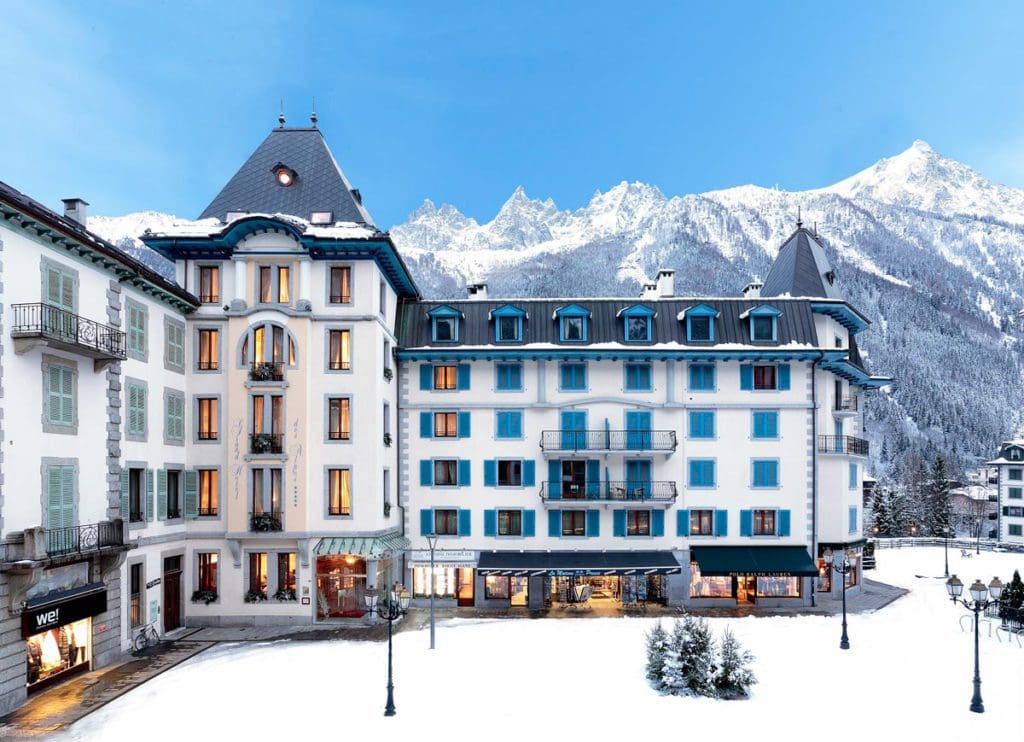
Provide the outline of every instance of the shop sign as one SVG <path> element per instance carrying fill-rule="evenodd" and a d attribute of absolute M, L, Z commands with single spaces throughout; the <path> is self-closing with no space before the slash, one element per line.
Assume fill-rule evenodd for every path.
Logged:
<path fill-rule="evenodd" d="M 476 552 L 471 550 L 434 550 L 434 565 L 446 567 L 475 567 L 477 561 Z M 410 562 L 417 564 L 419 566 L 430 564 L 430 550 L 411 550 L 410 555 Z"/>
<path fill-rule="evenodd" d="M 149 589 L 155 587 L 161 583 L 161 578 L 156 578 L 146 583 L 146 588 Z"/>
<path fill-rule="evenodd" d="M 107 608 L 107 594 L 105 589 L 77 597 L 60 602 L 56 602 L 37 608 L 26 608 L 22 615 L 22 636 L 26 638 L 53 628 L 104 612 Z"/>

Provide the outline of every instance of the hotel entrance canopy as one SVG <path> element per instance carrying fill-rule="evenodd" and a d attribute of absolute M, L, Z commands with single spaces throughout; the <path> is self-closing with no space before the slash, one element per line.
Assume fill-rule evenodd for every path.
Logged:
<path fill-rule="evenodd" d="M 396 533 L 373 537 L 334 537 L 322 538 L 313 549 L 314 556 L 341 555 L 351 555 L 365 558 L 376 559 L 392 557 L 410 548 L 408 539 Z"/>
<path fill-rule="evenodd" d="M 817 576 L 818 570 L 803 546 L 775 546 L 753 547 L 744 546 L 698 547 L 691 547 L 691 556 L 698 564 L 701 576 Z"/>
<path fill-rule="evenodd" d="M 477 572 L 482 575 L 522 576 L 567 575 L 657 575 L 676 574 L 682 572 L 679 564 L 671 552 L 644 551 L 614 552 L 582 552 L 554 551 L 550 552 L 481 552 L 477 566 Z"/>

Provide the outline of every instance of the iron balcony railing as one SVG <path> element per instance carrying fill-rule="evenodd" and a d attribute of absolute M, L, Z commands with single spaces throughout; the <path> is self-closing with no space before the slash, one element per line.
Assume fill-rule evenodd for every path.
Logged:
<path fill-rule="evenodd" d="M 836 398 L 834 404 L 834 411 L 841 412 L 857 412 L 859 408 L 859 398 L 855 396 L 843 398 Z"/>
<path fill-rule="evenodd" d="M 862 456 L 869 456 L 869 442 L 863 439 L 851 436 L 824 436 L 819 436 L 818 445 L 818 451 L 822 453 L 832 453 Z"/>
<path fill-rule="evenodd" d="M 126 356 L 126 334 L 119 329 L 101 324 L 63 309 L 43 303 L 13 304 L 12 338 L 43 337 L 62 344 L 69 348 L 84 351 L 92 357 L 124 360 Z"/>
<path fill-rule="evenodd" d="M 254 362 L 251 366 L 249 374 L 250 380 L 257 381 L 283 381 L 285 364 L 282 362 Z"/>
<path fill-rule="evenodd" d="M 541 483 L 540 498 L 546 501 L 554 500 L 611 501 L 629 501 L 674 502 L 677 496 L 676 482 L 671 481 L 624 480 L 603 480 L 578 483 L 555 481 L 545 481 Z"/>
<path fill-rule="evenodd" d="M 543 451 L 674 451 L 677 445 L 676 434 L 673 430 L 549 430 L 542 432 L 541 447 Z"/>
<path fill-rule="evenodd" d="M 250 453 L 257 454 L 279 454 L 283 453 L 283 434 L 261 433 L 257 433 L 250 436 Z"/>
<path fill-rule="evenodd" d="M 283 530 L 282 518 L 280 512 L 265 512 L 263 513 L 250 515 L 250 526 L 249 530 L 253 532 L 277 532 Z"/>
<path fill-rule="evenodd" d="M 123 528 L 120 522 L 106 522 L 78 525 L 52 529 L 46 529 L 47 552 L 50 557 L 94 553 L 105 548 L 114 548 L 123 546 Z"/>

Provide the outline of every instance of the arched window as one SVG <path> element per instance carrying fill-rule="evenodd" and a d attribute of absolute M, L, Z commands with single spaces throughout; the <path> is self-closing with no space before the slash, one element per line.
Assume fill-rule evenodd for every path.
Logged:
<path fill-rule="evenodd" d="M 240 365 L 247 366 L 256 363 L 295 366 L 297 361 L 295 338 L 286 327 L 270 322 L 252 325 L 248 328 L 240 343 Z"/>

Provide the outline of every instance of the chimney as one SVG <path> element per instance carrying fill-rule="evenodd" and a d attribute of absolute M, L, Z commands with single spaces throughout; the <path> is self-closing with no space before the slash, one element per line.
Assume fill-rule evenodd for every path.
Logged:
<path fill-rule="evenodd" d="M 483 301 L 488 299 L 488 284 L 485 282 L 467 284 L 468 298 L 472 300 Z"/>
<path fill-rule="evenodd" d="M 656 296 L 662 298 L 669 298 L 674 296 L 674 275 L 675 271 L 671 269 L 659 269 L 656 278 Z"/>
<path fill-rule="evenodd" d="M 658 294 L 657 285 L 655 282 L 645 282 L 642 286 L 640 297 L 642 299 L 650 299 L 657 298 Z"/>
<path fill-rule="evenodd" d="M 758 299 L 761 295 L 760 293 L 763 286 L 763 282 L 756 278 L 745 286 L 742 292 L 745 299 Z"/>
<path fill-rule="evenodd" d="M 79 223 L 82 227 L 86 227 L 86 208 L 89 204 L 81 198 L 67 198 L 62 200 L 64 207 L 64 214 L 65 218 Z"/>

